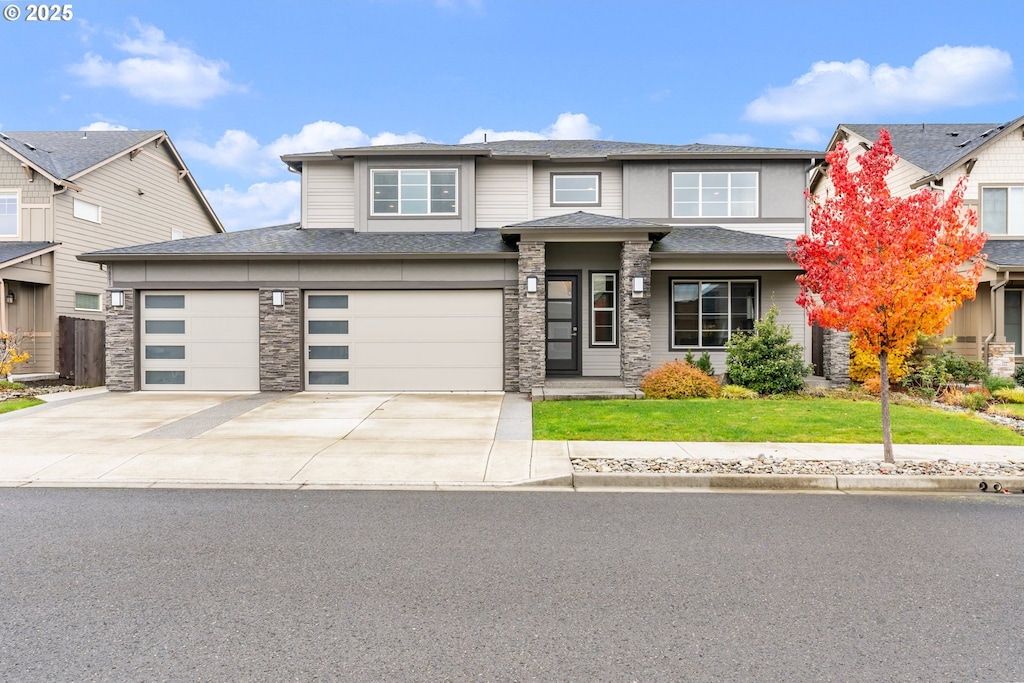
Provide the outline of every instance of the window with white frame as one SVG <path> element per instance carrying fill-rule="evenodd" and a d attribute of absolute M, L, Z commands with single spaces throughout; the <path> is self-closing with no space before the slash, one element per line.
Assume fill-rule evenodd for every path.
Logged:
<path fill-rule="evenodd" d="M 0 191 L 0 237 L 10 237 L 18 235 L 18 194 L 15 192 L 8 192 Z"/>
<path fill-rule="evenodd" d="M 375 169 L 371 171 L 372 199 L 371 215 L 382 216 L 394 215 L 405 216 L 457 215 L 457 194 L 458 174 L 457 169 Z"/>
<path fill-rule="evenodd" d="M 983 232 L 994 235 L 1024 235 L 1024 186 L 1009 186 L 1007 187 L 982 187 L 981 192 L 981 220 Z"/>
<path fill-rule="evenodd" d="M 758 172 L 673 172 L 672 177 L 672 216 L 677 218 L 700 217 L 758 217 Z"/>
<path fill-rule="evenodd" d="M 82 200 L 78 198 L 74 198 L 73 205 L 73 213 L 74 217 L 96 223 L 101 223 L 101 210 L 99 206 Z"/>
<path fill-rule="evenodd" d="M 613 272 L 597 273 L 591 273 L 591 304 L 590 327 L 590 346 L 615 346 L 617 342 L 617 274 Z"/>
<path fill-rule="evenodd" d="M 552 173 L 551 178 L 551 205 L 600 205 L 600 173 L 574 173 L 558 174 Z"/>
<path fill-rule="evenodd" d="M 688 348 L 723 347 L 735 331 L 751 331 L 757 318 L 758 304 L 758 282 L 753 280 L 685 280 L 671 280 L 672 295 L 671 348 Z"/>
<path fill-rule="evenodd" d="M 100 311 L 101 309 L 100 295 L 91 293 L 75 292 L 75 310 L 96 311 Z"/>

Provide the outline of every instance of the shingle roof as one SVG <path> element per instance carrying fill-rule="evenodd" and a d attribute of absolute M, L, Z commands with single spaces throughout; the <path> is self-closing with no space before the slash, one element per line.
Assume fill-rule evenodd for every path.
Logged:
<path fill-rule="evenodd" d="M 841 127 L 870 140 L 877 140 L 879 129 L 886 128 L 890 133 L 894 153 L 932 174 L 938 174 L 969 155 L 978 147 L 988 141 L 1008 124 L 973 123 L 969 124 L 841 124 Z"/>
<path fill-rule="evenodd" d="M 1009 267 L 1024 267 L 1024 239 L 992 239 L 985 243 L 983 250 L 987 257 L 987 261 L 998 266 Z"/>
<path fill-rule="evenodd" d="M 0 143 L 7 146 L 57 179 L 69 179 L 81 172 L 107 159 L 132 148 L 162 132 L 150 130 L 143 131 L 6 131 L 0 134 Z"/>
<path fill-rule="evenodd" d="M 604 216 L 581 211 L 572 213 L 511 224 L 505 228 L 552 228 L 569 227 L 592 228 L 646 228 L 655 231 L 668 231 L 668 226 L 661 224 L 624 218 Z"/>
<path fill-rule="evenodd" d="M 58 246 L 58 243 L 48 242 L 0 242 L 0 266 L 8 262 L 54 247 Z"/>
<path fill-rule="evenodd" d="M 787 239 L 731 230 L 716 226 L 675 226 L 671 233 L 652 246 L 651 254 L 677 254 L 786 255 L 793 241 Z"/>
<path fill-rule="evenodd" d="M 131 258 L 155 256 L 162 257 L 223 256 L 233 258 L 256 257 L 310 257 L 396 255 L 487 255 L 516 254 L 518 249 L 505 243 L 496 229 L 480 229 L 474 232 L 456 233 L 359 233 L 346 230 L 326 229 L 298 229 L 298 224 L 277 226 L 91 252 L 83 255 L 82 260 L 101 262 Z"/>
<path fill-rule="evenodd" d="M 419 154 L 488 154 L 494 157 L 533 157 L 565 159 L 585 159 L 642 156 L 654 156 L 672 158 L 719 156 L 784 156 L 800 158 L 814 158 L 823 156 L 823 151 L 774 148 L 699 144 L 671 145 L 601 140 L 503 140 L 494 142 L 461 144 L 415 143 L 347 148 L 332 150 L 337 156 L 357 156 L 363 154 L 387 154 L 392 153 Z"/>

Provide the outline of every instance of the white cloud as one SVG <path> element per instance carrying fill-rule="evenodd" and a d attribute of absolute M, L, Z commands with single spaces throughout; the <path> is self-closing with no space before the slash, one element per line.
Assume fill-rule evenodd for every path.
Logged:
<path fill-rule="evenodd" d="M 137 37 L 124 36 L 114 47 L 130 56 L 118 61 L 111 61 L 89 51 L 81 62 L 67 67 L 71 73 L 81 77 L 88 87 L 113 87 L 123 89 L 133 96 L 152 103 L 186 107 L 199 107 L 208 99 L 242 88 L 230 82 L 224 75 L 229 69 L 228 62 L 204 58 L 190 49 L 168 40 L 160 29 L 134 20 Z"/>
<path fill-rule="evenodd" d="M 82 131 L 125 131 L 129 130 L 127 127 L 119 124 L 115 124 L 103 121 L 97 121 L 78 129 Z"/>
<path fill-rule="evenodd" d="M 738 146 L 749 146 L 754 144 L 755 140 L 751 135 L 745 134 L 711 133 L 698 138 L 697 142 L 706 144 Z"/>
<path fill-rule="evenodd" d="M 195 158 L 215 166 L 234 170 L 253 175 L 267 175 L 275 170 L 266 158 L 258 141 L 245 131 L 228 129 L 213 146 L 190 140 L 181 141 L 178 146 L 187 157 Z"/>
<path fill-rule="evenodd" d="M 510 140 L 574 139 L 589 139 L 598 138 L 600 127 L 590 122 L 586 114 L 576 114 L 569 112 L 564 112 L 558 116 L 557 120 L 551 125 L 539 132 L 518 130 L 506 131 L 496 131 L 492 129 L 478 128 L 461 138 L 459 142 L 464 144 L 468 143 L 483 142 L 486 134 L 487 141 Z"/>
<path fill-rule="evenodd" d="M 404 134 L 397 134 L 388 132 L 384 132 L 375 136 L 371 139 L 370 144 L 375 146 L 384 145 L 391 145 L 427 142 L 428 139 L 416 133 L 411 132 Z"/>
<path fill-rule="evenodd" d="M 790 131 L 789 139 L 792 144 L 806 146 L 819 146 L 826 142 L 826 138 L 819 129 L 809 126 L 800 126 Z"/>
<path fill-rule="evenodd" d="M 334 122 L 320 120 L 316 122 L 304 125 L 296 135 L 283 135 L 266 147 L 267 153 L 276 158 L 284 154 L 292 154 L 325 151 L 342 147 L 350 147 L 365 146 L 370 144 L 370 138 L 356 126 L 348 126 Z"/>
<path fill-rule="evenodd" d="M 818 122 L 824 123 L 905 112 L 917 113 L 944 107 L 962 107 L 1003 100 L 1012 96 L 1013 63 L 1009 53 L 992 47 L 965 47 L 948 45 L 935 48 L 917 59 L 911 67 L 895 67 L 884 63 L 874 67 L 859 58 L 849 62 L 817 62 L 804 74 L 785 87 L 768 88 L 762 96 L 748 104 L 744 115 L 746 119 L 764 123 Z"/>
<path fill-rule="evenodd" d="M 253 184 L 244 191 L 239 191 L 227 184 L 221 189 L 203 191 L 222 221 L 226 229 L 230 231 L 296 222 L 300 221 L 300 180 L 289 180 L 280 182 L 264 182 Z"/>

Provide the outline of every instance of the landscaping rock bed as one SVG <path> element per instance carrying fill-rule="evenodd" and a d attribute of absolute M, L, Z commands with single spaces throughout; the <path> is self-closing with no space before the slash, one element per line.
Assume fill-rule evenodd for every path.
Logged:
<path fill-rule="evenodd" d="M 11 388 L 5 384 L 0 384 L 0 401 L 19 398 L 23 398 L 55 393 L 72 391 L 80 387 L 68 383 L 66 380 L 58 379 L 46 380 L 23 383 L 23 388 Z"/>
<path fill-rule="evenodd" d="M 854 475 L 890 475 L 1014 477 L 1024 477 L 1024 461 L 1006 463 L 988 462 L 958 462 L 941 459 L 934 461 L 905 461 L 892 464 L 875 461 L 856 460 L 846 461 L 813 461 L 789 459 L 762 455 L 755 459 L 683 459 L 661 458 L 654 459 L 634 458 L 572 458 L 572 465 L 575 472 L 680 474 L 761 474 Z"/>

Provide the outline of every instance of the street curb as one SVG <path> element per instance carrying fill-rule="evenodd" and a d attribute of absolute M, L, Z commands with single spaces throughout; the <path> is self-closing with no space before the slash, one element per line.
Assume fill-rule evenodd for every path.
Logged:
<path fill-rule="evenodd" d="M 598 490 L 604 488 L 667 488 L 757 490 L 918 491 L 981 492 L 980 484 L 987 481 L 990 491 L 993 483 L 998 482 L 1003 489 L 1018 492 L 1024 491 L 1024 477 L 976 476 L 879 475 L 726 474 L 656 473 L 605 473 L 575 472 L 572 477 L 572 486 L 578 490 Z"/>

